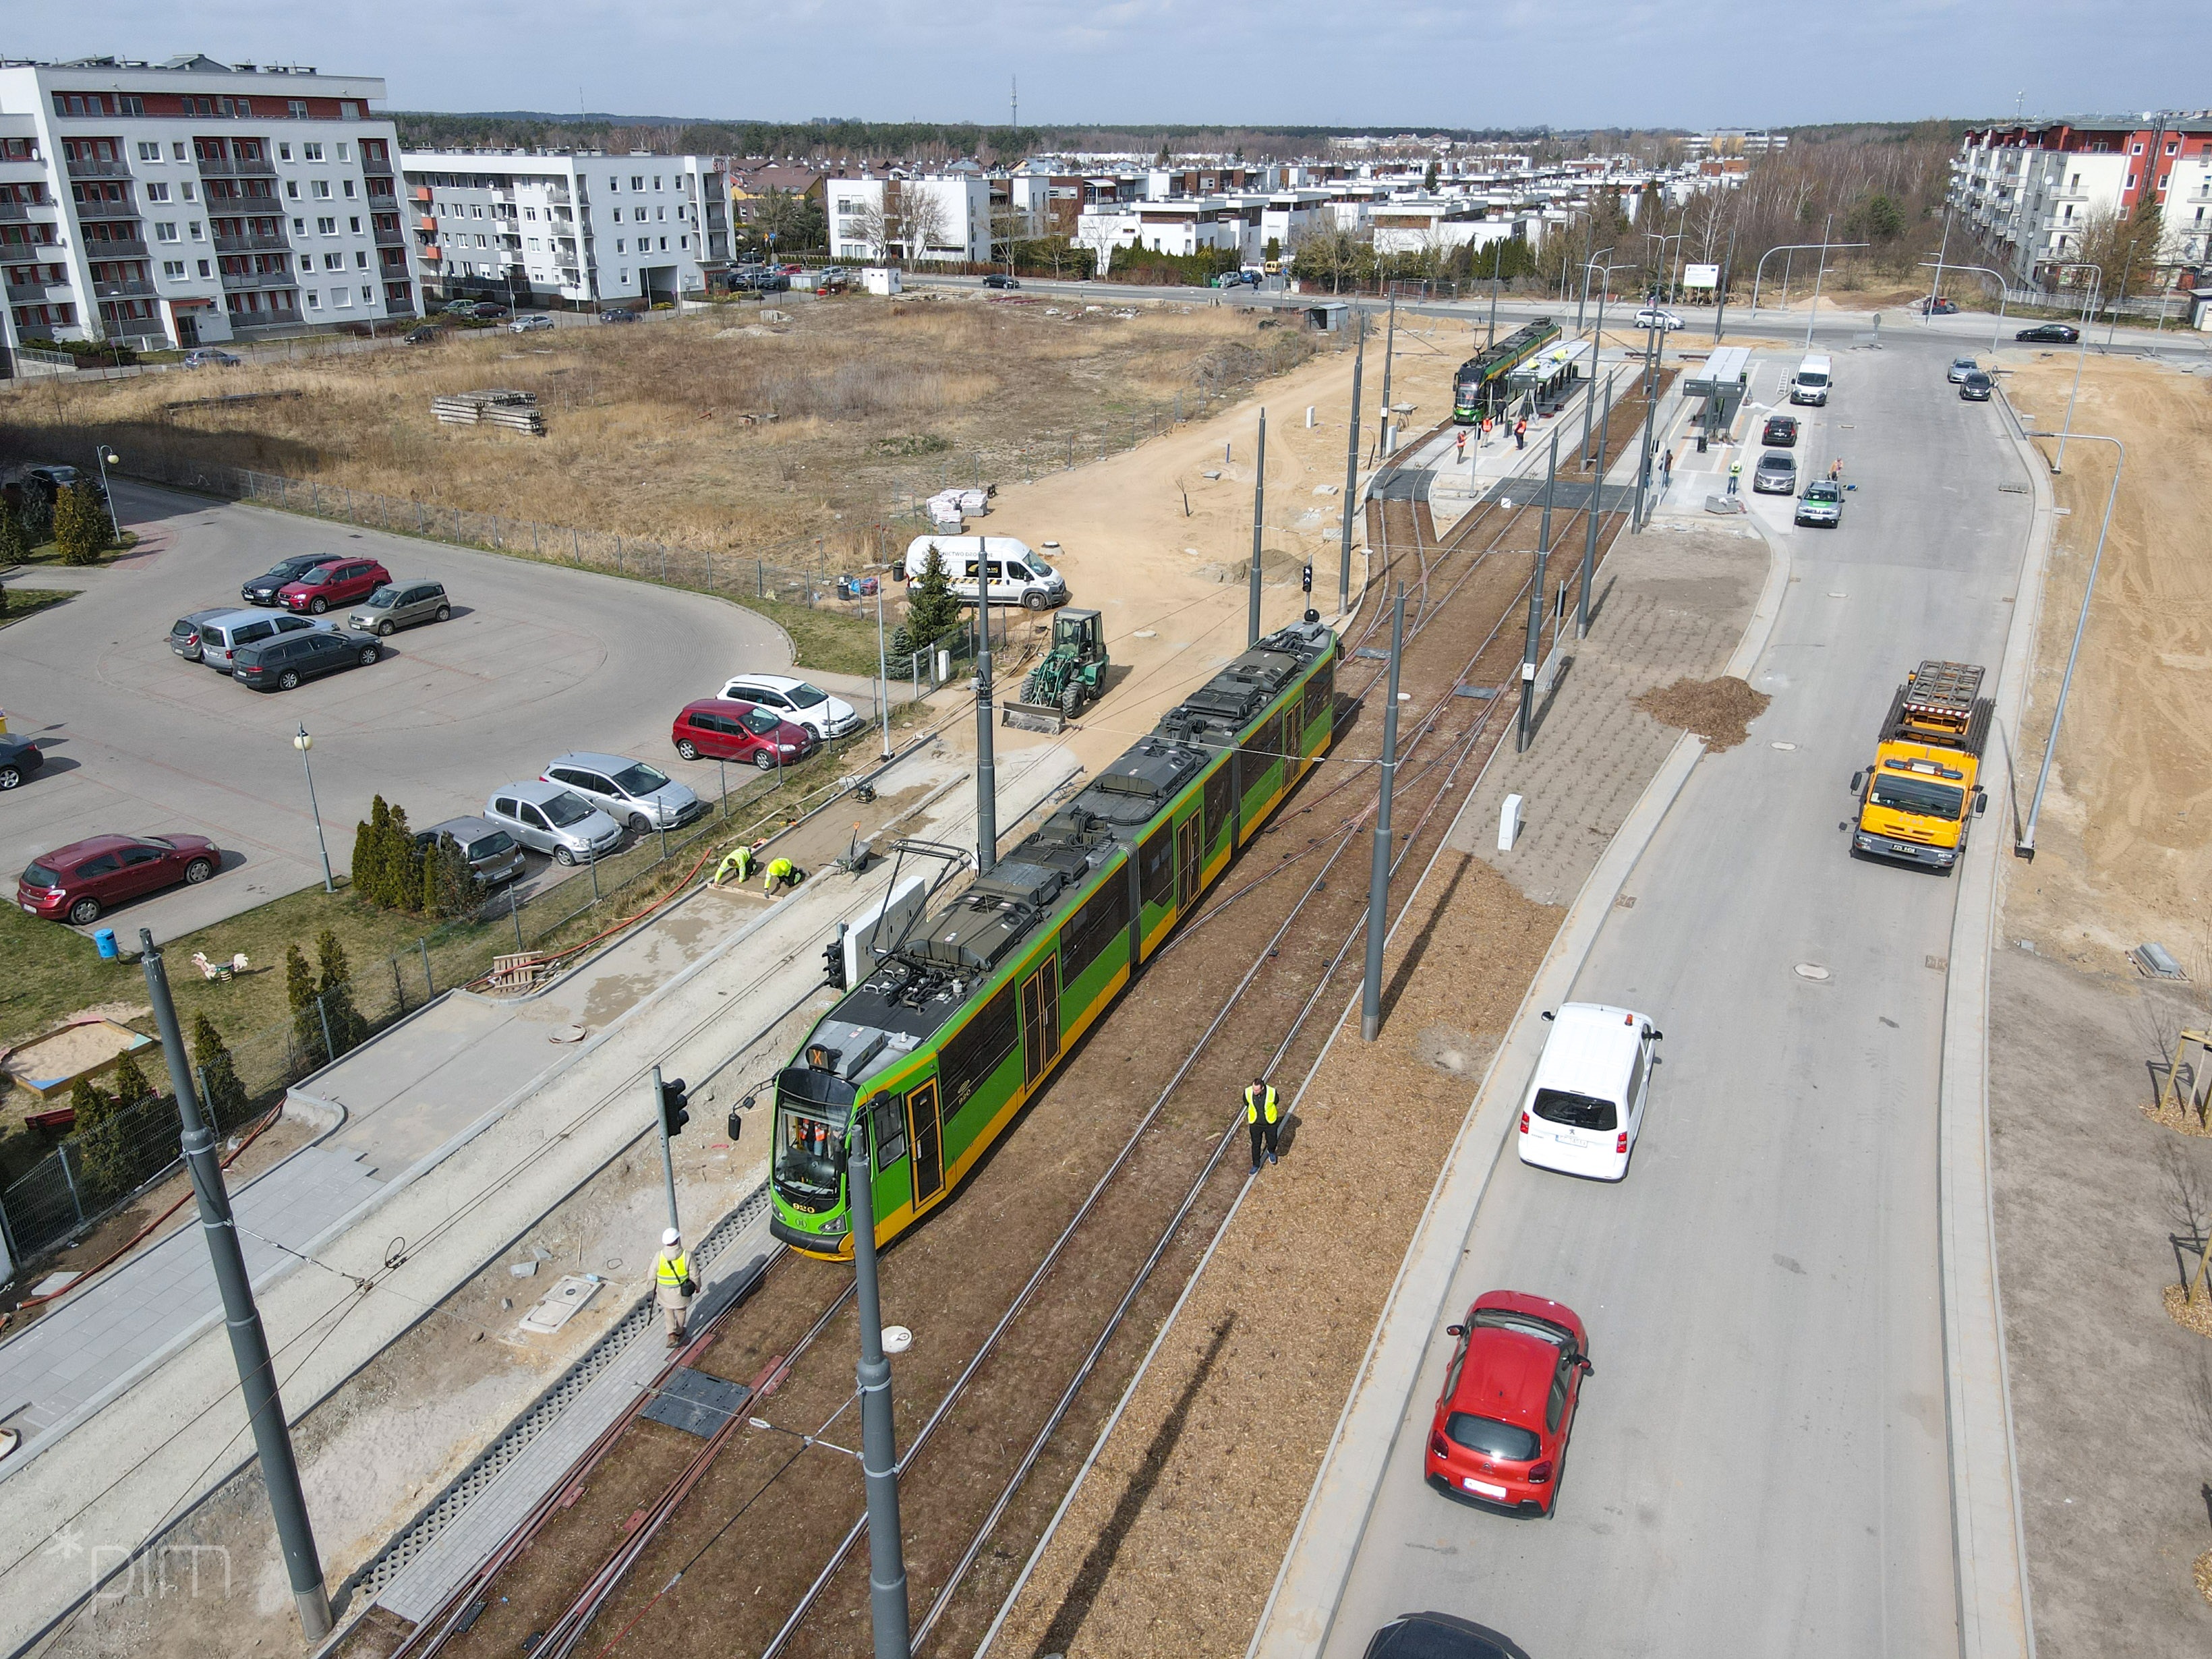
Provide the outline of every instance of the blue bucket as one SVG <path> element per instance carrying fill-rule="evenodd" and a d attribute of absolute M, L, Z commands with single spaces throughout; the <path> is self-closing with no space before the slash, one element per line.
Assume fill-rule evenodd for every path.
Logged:
<path fill-rule="evenodd" d="M 100 928 L 94 935 L 94 940 L 100 960 L 115 961 L 120 957 L 114 931 L 111 928 Z"/>

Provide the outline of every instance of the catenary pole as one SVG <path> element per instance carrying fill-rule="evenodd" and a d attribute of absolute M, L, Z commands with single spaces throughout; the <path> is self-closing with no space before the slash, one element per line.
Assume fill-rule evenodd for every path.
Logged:
<path fill-rule="evenodd" d="M 669 1229 L 680 1230 L 667 1113 L 663 1098 L 663 1082 L 661 1068 L 656 1064 L 652 1069 L 651 1085 L 653 1108 L 659 1132 L 659 1143 L 663 1167 Z"/>
<path fill-rule="evenodd" d="M 978 875 L 989 875 L 996 861 L 995 778 L 994 748 L 994 712 L 987 581 L 979 581 L 977 610 L 981 626 L 981 645 L 976 658 L 975 690 L 977 731 L 976 821 Z"/>
<path fill-rule="evenodd" d="M 1384 719 L 1380 790 L 1374 834 L 1361 1019 L 1362 1040 L 1373 1042 L 1378 1037 L 1382 1012 L 1381 987 L 1392 847 L 1391 808 L 1396 761 L 1400 675 L 1405 606 L 1405 585 L 1401 581 L 1395 596 Z"/>
<path fill-rule="evenodd" d="M 1525 751 L 1531 741 L 1534 693 L 1540 657 L 1542 619 L 1546 596 L 1547 563 L 1550 543 L 1552 497 L 1555 483 L 1559 434 L 1556 428 L 1553 432 L 1540 531 L 1530 591 L 1527 638 L 1522 664 L 1520 707 L 1516 752 Z"/>
<path fill-rule="evenodd" d="M 1382 408 L 1378 434 L 1378 461 L 1387 457 L 1390 448 L 1393 426 L 1392 386 L 1395 356 L 1395 296 L 1394 285 L 1389 299 L 1386 331 L 1385 364 L 1382 401 Z"/>
<path fill-rule="evenodd" d="M 1340 545 L 1340 613 L 1349 610 L 1349 588 L 1358 453 L 1358 436 L 1366 313 L 1359 312 L 1347 445 Z"/>
<path fill-rule="evenodd" d="M 861 1347 L 855 1376 L 861 1407 L 862 1460 L 870 1547 L 870 1597 L 875 1659 L 909 1659 L 910 1614 L 902 1550 L 890 1370 L 883 1348 L 870 1160 L 865 1134 L 856 1132 L 849 1136 L 848 1171 L 854 1248 L 857 1312 Z"/>
<path fill-rule="evenodd" d="M 303 1635 L 316 1643 L 330 1633 L 332 1615 L 267 1340 L 245 1266 L 213 1134 L 204 1121 L 162 959 L 149 929 L 140 929 L 143 967 L 181 1122 L 181 1152 L 190 1174 L 225 1314 L 226 1326 L 277 1537 Z"/>
<path fill-rule="evenodd" d="M 1607 384 L 1605 421 L 1599 430 L 1597 459 L 1586 516 L 1587 525 L 1586 547 L 1582 565 L 1577 616 L 1577 638 L 1586 637 L 1589 626 L 1590 590 L 1593 580 L 1598 526 L 1606 465 L 1607 431 L 1604 428 L 1610 424 L 1611 386 Z"/>
<path fill-rule="evenodd" d="M 1261 628 L 1262 535 L 1263 529 L 1267 427 L 1266 411 L 1263 406 L 1260 410 L 1253 518 L 1252 549 L 1249 583 L 1248 649 L 1258 643 Z"/>

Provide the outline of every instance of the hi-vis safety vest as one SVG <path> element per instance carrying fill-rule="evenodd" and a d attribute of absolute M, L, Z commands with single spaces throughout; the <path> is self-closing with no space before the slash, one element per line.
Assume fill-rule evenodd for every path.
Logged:
<path fill-rule="evenodd" d="M 1249 1124 L 1259 1121 L 1264 1109 L 1265 1121 L 1271 1124 L 1278 1122 L 1278 1099 L 1276 1091 L 1270 1085 L 1262 1090 L 1256 1085 L 1247 1087 L 1243 1092 Z"/>
<path fill-rule="evenodd" d="M 754 855 L 750 847 L 741 844 L 725 857 L 718 869 L 716 879 L 736 878 L 741 880 L 748 878 L 751 873 L 755 864 Z"/>
<path fill-rule="evenodd" d="M 767 866 L 767 877 L 771 880 L 789 880 L 796 875 L 796 867 L 788 859 L 778 857 Z"/>
<path fill-rule="evenodd" d="M 689 1278 L 688 1256 L 680 1252 L 672 1258 L 664 1254 L 657 1260 L 657 1280 L 661 1286 L 678 1290 Z"/>

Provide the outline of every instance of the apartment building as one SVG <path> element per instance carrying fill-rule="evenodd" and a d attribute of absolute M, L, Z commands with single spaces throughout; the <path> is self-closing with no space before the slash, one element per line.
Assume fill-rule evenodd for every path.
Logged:
<path fill-rule="evenodd" d="M 672 302 L 678 293 L 704 293 L 708 273 L 726 268 L 730 257 L 728 184 L 719 160 L 696 155 L 462 149 L 402 153 L 409 224 L 427 288 L 436 298 L 489 297 L 519 305 Z"/>
<path fill-rule="evenodd" d="M 825 183 L 829 237 L 834 258 L 842 260 L 866 261 L 896 258 L 908 262 L 985 263 L 992 258 L 991 186 L 984 173 L 969 164 L 939 175 L 831 179 Z"/>
<path fill-rule="evenodd" d="M 1721 129 L 1683 138 L 1684 153 L 1693 161 L 1710 156 L 1733 157 L 1753 157 L 1782 152 L 1789 145 L 1789 135 L 1759 130 Z"/>
<path fill-rule="evenodd" d="M 322 74 L 314 68 L 230 64 L 194 55 L 157 64 L 107 56 L 59 63 L 0 60 L 0 274 L 5 279 L 5 341 L 11 349 L 30 340 L 112 339 L 149 349 L 216 343 L 283 328 L 412 317 L 420 293 L 398 211 L 393 124 L 376 112 L 386 88 L 380 77 Z"/>
<path fill-rule="evenodd" d="M 2081 252 L 2083 234 L 2102 216 L 2132 213 L 2144 202 L 2155 202 L 2161 209 L 2167 234 L 2160 259 L 2172 269 L 2194 265 L 2212 252 L 2212 111 L 2108 120 L 2092 118 L 2001 125 L 1968 131 L 1954 161 L 1948 199 L 1958 222 L 2023 284 L 2047 285 Z"/>

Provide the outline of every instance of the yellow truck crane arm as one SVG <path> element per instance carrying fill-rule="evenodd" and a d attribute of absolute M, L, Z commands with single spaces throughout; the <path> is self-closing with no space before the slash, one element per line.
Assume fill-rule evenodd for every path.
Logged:
<path fill-rule="evenodd" d="M 1978 777 L 1994 711 L 1991 702 L 1979 695 L 1984 672 L 1980 665 L 1932 659 L 1923 662 L 1898 690 L 1881 730 L 1875 760 L 1850 780 L 1861 804 L 1851 841 L 1853 855 L 1885 859 L 1949 873 L 1961 856 L 1971 821 L 1987 804 Z"/>

